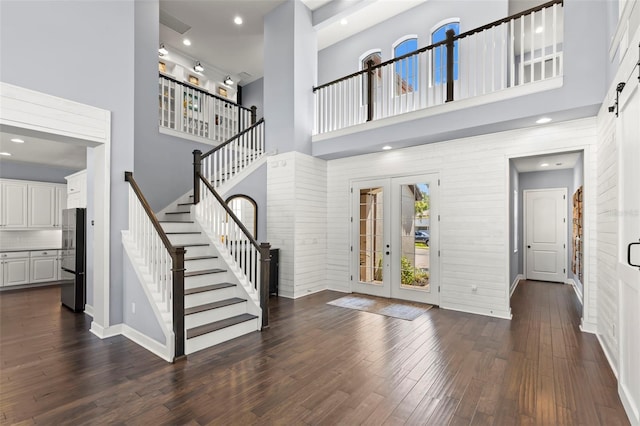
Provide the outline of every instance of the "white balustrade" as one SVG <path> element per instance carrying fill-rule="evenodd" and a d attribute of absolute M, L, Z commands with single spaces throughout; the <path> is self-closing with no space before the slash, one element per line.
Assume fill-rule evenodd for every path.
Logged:
<path fill-rule="evenodd" d="M 554 78 L 563 74 L 562 56 L 563 44 L 563 4 L 558 2 L 522 15 L 517 15 L 454 37 L 458 52 L 454 67 L 454 101 L 497 92 L 514 87 Z M 426 46 L 401 59 L 376 65 L 372 68 L 373 100 L 372 120 L 376 120 L 443 104 L 447 101 L 446 67 L 447 49 L 445 44 Z M 364 123 L 368 117 L 368 72 L 366 69 L 352 75 L 315 89 L 315 125 L 314 134 L 321 134 Z"/>
<path fill-rule="evenodd" d="M 142 258 L 142 264 L 147 266 L 152 285 L 151 290 L 155 292 L 158 296 L 156 300 L 159 304 L 161 310 L 172 314 L 172 258 L 155 228 L 148 216 L 142 204 L 131 187 L 129 189 L 129 235 L 136 251 Z M 168 318 L 173 318 L 170 314 Z"/>
<path fill-rule="evenodd" d="M 264 126 L 264 121 L 260 120 L 253 126 L 241 133 L 235 138 L 207 153 L 203 155 L 201 168 L 203 176 L 208 179 L 212 186 L 216 189 L 249 166 L 258 159 L 265 153 Z"/>

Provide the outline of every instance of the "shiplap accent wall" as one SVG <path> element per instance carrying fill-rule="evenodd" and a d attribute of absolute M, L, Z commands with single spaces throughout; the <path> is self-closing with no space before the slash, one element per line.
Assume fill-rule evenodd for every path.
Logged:
<path fill-rule="evenodd" d="M 598 116 L 597 172 L 598 176 L 597 191 L 597 271 L 598 293 L 598 316 L 597 331 L 615 369 L 617 369 L 619 356 L 618 351 L 619 346 L 615 330 L 619 330 L 618 317 L 618 278 L 617 274 L 618 232 L 618 153 L 615 129 L 615 116 L 607 112 Z"/>
<path fill-rule="evenodd" d="M 269 157 L 267 163 L 267 239 L 273 248 L 280 248 L 279 283 L 279 295 L 295 298 L 326 289 L 326 254 L 327 194 L 326 187 L 327 175 L 326 162 L 300 153 L 291 152 Z"/>
<path fill-rule="evenodd" d="M 350 211 L 350 184 L 352 180 L 389 176 L 403 176 L 436 172 L 441 179 L 440 194 L 440 265 L 441 307 L 506 318 L 510 317 L 509 296 L 508 167 L 510 158 L 554 152 L 585 149 L 585 219 L 590 226 L 595 204 L 595 175 L 594 164 L 597 132 L 595 118 L 590 118 L 420 146 L 328 161 L 327 190 L 327 289 L 350 292 L 350 246 L 351 242 Z M 590 303 L 585 303 L 585 314 L 589 316 L 591 302 L 595 305 L 596 292 L 591 291 L 595 286 L 595 249 L 588 247 L 585 257 L 591 266 L 585 269 L 585 296 Z M 477 285 L 477 291 L 472 292 L 472 284 Z M 595 244 L 595 237 L 588 243 Z"/>

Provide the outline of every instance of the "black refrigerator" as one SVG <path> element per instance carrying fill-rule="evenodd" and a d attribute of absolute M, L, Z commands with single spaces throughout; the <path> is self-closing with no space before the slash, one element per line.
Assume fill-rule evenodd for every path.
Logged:
<path fill-rule="evenodd" d="M 82 208 L 64 209 L 62 215 L 62 264 L 61 303 L 74 312 L 83 312 L 85 308 L 86 298 L 85 265 L 86 266 L 85 254 L 86 232 L 86 209 Z"/>

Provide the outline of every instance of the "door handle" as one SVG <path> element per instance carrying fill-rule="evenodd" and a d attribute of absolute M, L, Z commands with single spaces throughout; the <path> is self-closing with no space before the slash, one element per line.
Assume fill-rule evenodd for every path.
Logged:
<path fill-rule="evenodd" d="M 627 251 L 627 261 L 630 266 L 640 268 L 640 264 L 633 264 L 631 261 L 631 247 L 634 245 L 640 245 L 640 239 L 639 242 L 635 242 L 629 243 Z"/>
<path fill-rule="evenodd" d="M 388 251 L 387 250 L 386 255 L 389 255 L 391 253 Z"/>

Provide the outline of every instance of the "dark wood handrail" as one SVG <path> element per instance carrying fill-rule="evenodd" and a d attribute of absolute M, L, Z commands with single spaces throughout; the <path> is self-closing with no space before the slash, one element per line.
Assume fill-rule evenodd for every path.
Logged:
<path fill-rule="evenodd" d="M 176 249 L 171 243 L 168 238 L 165 232 L 162 228 L 158 220 L 134 178 L 133 177 L 133 173 L 125 170 L 125 181 L 129 182 L 133 190 L 148 216 L 165 247 L 171 254 L 175 253 Z"/>
<path fill-rule="evenodd" d="M 185 356 L 185 336 L 184 313 L 184 277 L 185 267 L 184 262 L 185 252 L 185 248 L 181 246 L 173 246 L 166 235 L 153 211 L 134 178 L 132 172 L 125 171 L 125 181 L 129 182 L 133 190 L 157 232 L 165 247 L 168 251 L 172 260 L 172 320 L 174 336 L 174 357 L 173 362 Z"/>
<path fill-rule="evenodd" d="M 251 109 L 219 96 L 194 86 L 178 80 L 172 77 L 165 74 L 159 73 L 159 77 L 172 81 L 182 86 L 187 87 L 203 94 L 204 95 L 212 97 L 231 105 L 247 111 L 247 112 L 251 112 Z"/>
<path fill-rule="evenodd" d="M 260 251 L 260 245 L 255 239 L 244 225 L 228 206 L 226 202 L 224 201 L 206 178 L 200 173 L 198 173 L 199 178 L 205 185 L 216 199 L 222 206 L 231 219 L 237 224 L 242 231 L 253 246 Z"/>
<path fill-rule="evenodd" d="M 313 87 L 313 92 L 330 86 L 343 81 L 347 80 L 388 65 L 436 48 L 447 44 L 446 38 L 445 40 L 426 46 L 398 57 L 396 57 L 372 66 L 342 77 L 327 83 Z M 521 17 L 541 10 L 552 6 L 556 4 L 563 4 L 563 0 L 553 0 L 543 4 L 509 16 L 505 18 L 501 19 L 454 36 L 453 40 L 455 41 L 472 35 Z"/>
<path fill-rule="evenodd" d="M 211 155 L 245 134 L 249 132 L 264 122 L 264 118 L 262 118 L 254 124 L 242 131 L 233 136 L 229 139 L 221 144 L 201 155 L 202 160 L 203 159 Z"/>

